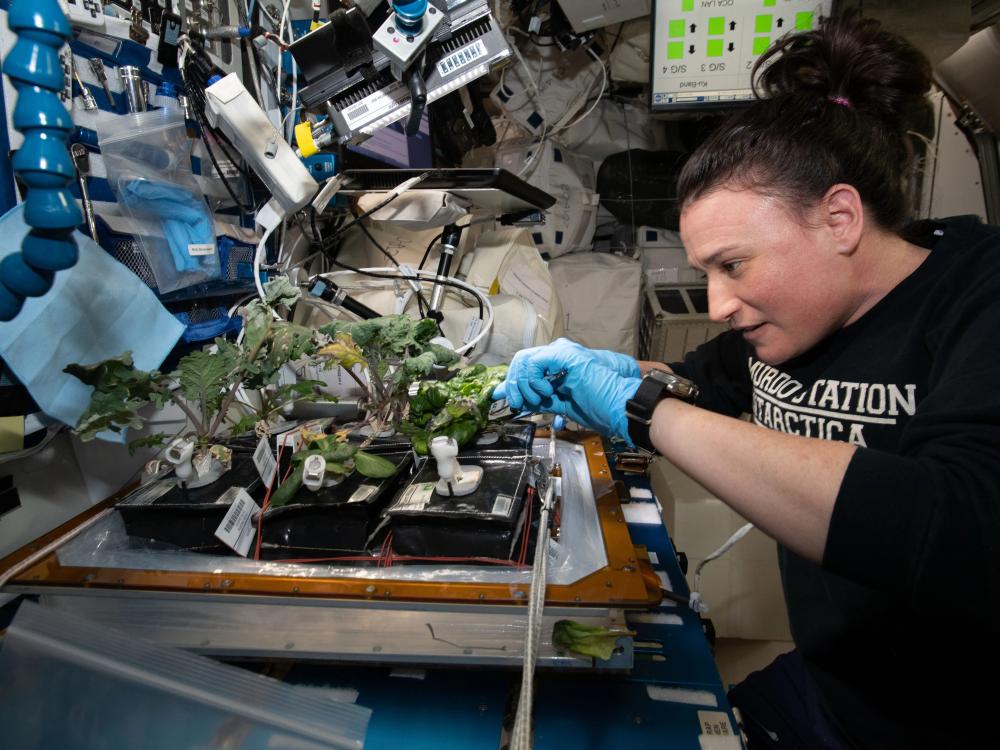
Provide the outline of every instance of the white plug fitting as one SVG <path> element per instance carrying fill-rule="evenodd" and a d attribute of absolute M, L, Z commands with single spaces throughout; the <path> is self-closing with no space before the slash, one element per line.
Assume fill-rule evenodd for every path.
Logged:
<path fill-rule="evenodd" d="M 174 465 L 175 476 L 183 483 L 196 476 L 196 474 L 191 462 L 194 449 L 194 441 L 182 438 L 177 438 L 170 443 L 165 452 L 165 459 Z"/>
<path fill-rule="evenodd" d="M 483 468 L 475 466 L 463 466 L 457 461 L 458 449 L 457 443 L 452 437 L 440 436 L 432 439 L 429 446 L 431 453 L 437 461 L 439 479 L 435 487 L 437 494 L 448 497 L 469 495 L 474 492 L 480 485 L 483 475 Z"/>
<path fill-rule="evenodd" d="M 312 455 L 305 459 L 303 466 L 303 483 L 306 488 L 314 492 L 322 488 L 324 485 L 326 470 L 326 461 L 322 455 Z"/>

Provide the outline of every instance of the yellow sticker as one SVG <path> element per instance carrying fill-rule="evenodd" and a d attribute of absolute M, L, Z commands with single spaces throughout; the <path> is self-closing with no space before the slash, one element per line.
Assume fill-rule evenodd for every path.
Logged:
<path fill-rule="evenodd" d="M 0 453 L 13 452 L 23 450 L 24 446 L 24 416 L 16 416 L 0 417 Z"/>
<path fill-rule="evenodd" d="M 495 278 L 492 283 L 489 290 L 488 295 L 493 296 L 499 294 L 500 290 L 500 285 L 499 278 Z"/>

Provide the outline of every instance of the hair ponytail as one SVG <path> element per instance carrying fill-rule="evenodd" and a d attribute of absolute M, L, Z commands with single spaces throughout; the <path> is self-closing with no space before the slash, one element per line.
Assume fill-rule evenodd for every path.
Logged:
<path fill-rule="evenodd" d="M 824 19 L 817 30 L 783 36 L 756 64 L 754 71 L 756 103 L 724 122 L 692 155 L 681 174 L 678 191 L 682 205 L 723 186 L 749 188 L 788 199 L 791 205 L 818 201 L 833 183 L 853 184 L 878 223 L 895 231 L 907 220 L 910 187 L 915 159 L 910 131 L 931 135 L 933 129 L 931 108 L 926 96 L 931 84 L 931 66 L 924 55 L 902 38 L 884 30 L 877 21 L 852 17 Z"/>

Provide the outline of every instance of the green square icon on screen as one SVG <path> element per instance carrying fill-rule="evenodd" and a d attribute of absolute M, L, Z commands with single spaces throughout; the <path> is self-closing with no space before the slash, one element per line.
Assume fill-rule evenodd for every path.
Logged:
<path fill-rule="evenodd" d="M 776 4 L 776 0 L 764 0 L 764 2 L 763 3 L 765 7 L 774 7 Z"/>
<path fill-rule="evenodd" d="M 682 0 L 682 12 L 692 12 L 694 9 L 695 0 Z"/>
<path fill-rule="evenodd" d="M 768 14 L 758 15 L 755 18 L 755 25 L 754 29 L 755 33 L 769 33 L 772 29 L 772 16 Z"/>
<path fill-rule="evenodd" d="M 708 35 L 720 35 L 724 34 L 725 28 L 725 17 L 713 17 L 708 19 Z"/>
<path fill-rule="evenodd" d="M 753 43 L 753 55 L 761 55 L 766 52 L 770 45 L 770 37 L 755 37 Z"/>
<path fill-rule="evenodd" d="M 723 54 L 723 39 L 709 39 L 707 42 L 707 57 L 721 57 Z"/>
<path fill-rule="evenodd" d="M 685 20 L 670 20 L 668 26 L 668 35 L 672 38 L 683 37 L 685 34 Z"/>
<path fill-rule="evenodd" d="M 684 46 L 683 42 L 668 42 L 668 59 L 673 60 L 682 59 L 684 55 Z"/>
<path fill-rule="evenodd" d="M 813 28 L 813 12 L 798 12 L 795 17 L 795 28 L 798 30 L 809 30 Z"/>

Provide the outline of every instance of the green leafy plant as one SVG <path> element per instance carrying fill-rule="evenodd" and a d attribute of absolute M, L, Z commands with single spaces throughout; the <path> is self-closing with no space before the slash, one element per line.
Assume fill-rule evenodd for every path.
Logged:
<path fill-rule="evenodd" d="M 386 316 L 354 323 L 337 321 L 318 329 L 330 338 L 330 343 L 318 350 L 317 355 L 341 366 L 358 384 L 364 393 L 362 407 L 368 411 L 367 419 L 374 435 L 400 422 L 406 414 L 408 385 L 416 379 L 430 375 L 434 367 L 450 366 L 459 360 L 454 351 L 430 342 L 438 333 L 436 323 L 430 319 L 415 320 L 405 316 Z M 360 378 L 354 369 L 360 364 L 365 378 Z"/>
<path fill-rule="evenodd" d="M 320 455 L 326 460 L 326 473 L 333 479 L 342 478 L 355 469 L 362 475 L 373 478 L 386 478 L 396 473 L 396 465 L 383 457 L 365 452 L 356 445 L 347 441 L 343 434 L 322 434 L 306 433 L 302 436 L 305 449 L 292 454 L 293 471 L 270 496 L 271 507 L 280 507 L 290 502 L 303 484 L 304 464 L 307 458 L 314 455 Z"/>
<path fill-rule="evenodd" d="M 221 338 L 215 340 L 215 351 L 195 351 L 180 359 L 176 372 L 168 373 L 136 369 L 130 352 L 93 365 L 70 364 L 64 370 L 95 389 L 90 401 L 75 430 L 86 442 L 102 431 L 121 432 L 129 428 L 141 428 L 144 422 L 139 410 L 151 404 L 161 408 L 170 402 L 175 405 L 187 416 L 188 424 L 182 432 L 196 441 L 196 457 L 207 453 L 212 443 L 224 432 L 240 434 L 272 418 L 279 409 L 290 402 L 331 400 L 319 392 L 322 381 L 302 380 L 289 384 L 279 383 L 280 370 L 285 364 L 314 354 L 318 348 L 328 342 L 327 337 L 307 328 L 274 317 L 273 306 L 294 304 L 301 292 L 282 277 L 265 285 L 266 302 L 255 300 L 243 309 L 246 333 L 242 346 Z M 254 390 L 260 395 L 260 405 L 238 419 L 229 414 L 240 389 Z M 171 437 L 162 432 L 131 442 L 130 448 L 160 445 Z"/>
<path fill-rule="evenodd" d="M 604 660 L 610 659 L 613 654 L 617 639 L 624 636 L 635 636 L 635 632 L 621 628 L 608 628 L 597 626 L 588 626 L 572 620 L 559 620 L 553 625 L 552 641 L 553 645 L 579 655 L 588 656 Z"/>
<path fill-rule="evenodd" d="M 461 370 L 448 381 L 422 381 L 416 392 L 409 400 L 409 417 L 399 424 L 400 431 L 410 436 L 415 452 L 427 456 L 430 442 L 434 437 L 445 436 L 453 438 L 460 448 L 469 443 L 487 426 L 487 420 L 493 389 L 505 378 L 507 365 L 488 367 L 482 365 L 475 365 Z"/>

